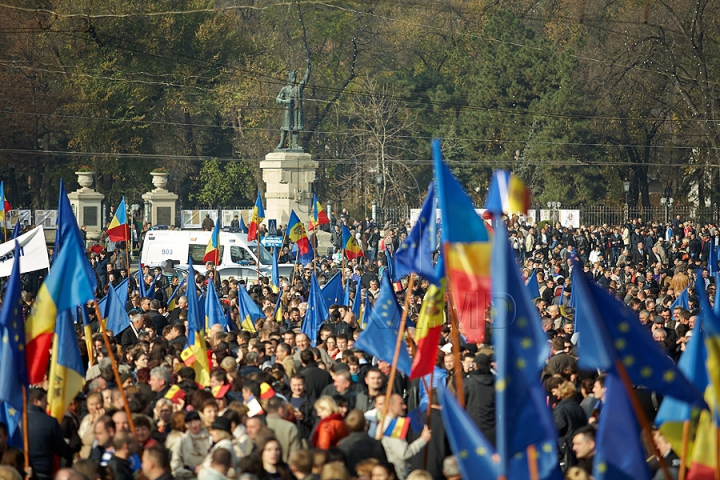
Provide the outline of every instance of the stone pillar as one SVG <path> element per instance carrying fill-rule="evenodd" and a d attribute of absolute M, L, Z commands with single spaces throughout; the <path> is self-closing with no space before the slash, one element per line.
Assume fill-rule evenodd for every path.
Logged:
<path fill-rule="evenodd" d="M 95 172 L 75 172 L 78 177 L 78 181 L 81 187 L 79 190 L 69 193 L 68 196 L 79 226 L 85 225 L 88 240 L 99 240 L 103 226 L 101 222 L 102 212 L 101 212 L 104 195 L 91 188 L 93 184 Z"/>
<path fill-rule="evenodd" d="M 313 161 L 310 154 L 296 151 L 276 151 L 266 155 L 265 160 L 260 163 L 266 187 L 264 208 L 266 219 L 276 219 L 279 224 L 287 225 L 291 211 L 294 210 L 301 222 L 307 223 L 310 213 L 313 194 L 311 190 L 318 166 L 318 161 Z"/>
<path fill-rule="evenodd" d="M 153 185 L 157 188 L 142 195 L 143 200 L 150 205 L 150 210 L 149 215 L 146 210 L 146 221 L 148 221 L 153 225 L 167 225 L 165 226 L 175 225 L 176 211 L 176 203 L 178 196 L 166 189 L 169 174 L 164 172 L 151 172 Z"/>

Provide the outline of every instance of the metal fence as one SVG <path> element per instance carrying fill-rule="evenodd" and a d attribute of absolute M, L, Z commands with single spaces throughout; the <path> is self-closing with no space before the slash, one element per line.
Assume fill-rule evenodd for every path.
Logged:
<path fill-rule="evenodd" d="M 563 205 L 563 208 L 580 210 L 580 221 L 582 225 L 619 225 L 633 219 L 641 219 L 645 222 L 662 224 L 672 220 L 679 214 L 682 221 L 691 221 L 702 224 L 717 223 L 720 219 L 720 212 L 718 204 L 707 207 L 684 206 L 674 207 L 657 206 L 643 207 L 611 206 L 604 206 L 600 205 L 567 207 Z"/>
<path fill-rule="evenodd" d="M 610 226 L 619 225 L 633 219 L 641 219 L 645 222 L 662 224 L 668 221 L 672 222 L 678 214 L 682 221 L 690 221 L 702 224 L 720 224 L 720 205 L 714 204 L 710 206 L 697 207 L 693 206 L 670 206 L 630 207 L 622 205 L 615 206 L 593 205 L 566 206 L 562 205 L 562 210 L 580 210 L 580 224 L 585 226 L 606 224 Z M 397 226 L 398 222 L 409 218 L 411 208 L 421 208 L 407 205 L 388 207 L 377 212 L 379 226 L 384 226 L 386 222 L 390 221 L 392 227 Z M 540 210 L 546 210 L 544 206 L 536 205 L 532 207 L 536 214 L 534 218 L 540 219 Z M 554 214 L 551 218 L 557 218 Z"/>

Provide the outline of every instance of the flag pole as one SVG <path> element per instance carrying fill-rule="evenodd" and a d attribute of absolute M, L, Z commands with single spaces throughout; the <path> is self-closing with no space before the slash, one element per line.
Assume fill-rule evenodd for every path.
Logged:
<path fill-rule="evenodd" d="M 632 405 L 633 409 L 648 443 L 651 447 L 653 453 L 657 458 L 660 466 L 667 480 L 673 480 L 669 471 L 667 463 L 664 457 L 660 452 L 654 441 L 650 424 L 646 415 L 632 387 L 632 383 L 622 360 L 616 360 L 615 365 L 616 369 L 624 386 Z"/>
<path fill-rule="evenodd" d="M 101 331 L 104 342 L 107 349 L 117 386 L 124 404 L 124 409 L 127 416 L 130 428 L 133 435 L 137 442 L 137 436 L 134 423 L 127 398 L 122 383 L 118 369 L 117 363 L 114 355 L 111 346 L 99 308 L 97 301 L 93 301 L 93 304 Z"/>
<path fill-rule="evenodd" d="M 679 475 L 678 480 L 685 480 L 685 471 L 687 463 L 687 458 L 689 444 L 690 428 L 690 419 L 683 421 L 682 439 L 682 443 L 680 455 L 680 460 Z"/>
<path fill-rule="evenodd" d="M 22 388 L 23 410 L 22 417 L 23 427 L 23 431 L 24 467 L 26 473 L 30 467 L 29 458 L 29 443 L 28 420 L 27 386 L 28 385 L 22 384 L 21 388 Z M 23 476 L 25 478 L 31 478 Z"/>
<path fill-rule="evenodd" d="M 435 365 L 433 365 L 433 369 L 430 375 L 430 384 L 429 387 L 424 377 L 420 377 L 428 395 L 428 403 L 426 415 L 426 424 L 430 429 L 432 406 L 432 387 L 434 383 L 434 377 Z M 424 458 L 423 469 L 427 470 L 428 465 L 429 451 L 429 442 L 425 445 L 424 454 Z"/>
<path fill-rule="evenodd" d="M 526 448 L 530 478 L 532 480 L 539 480 L 539 473 L 537 461 L 537 453 L 535 445 L 531 444 Z"/>
<path fill-rule="evenodd" d="M 414 275 L 411 273 L 406 292 L 404 303 L 404 309 L 401 316 L 401 320 L 398 332 L 394 354 L 390 374 L 388 380 L 388 384 L 385 399 L 385 403 L 383 408 L 380 426 L 380 438 L 382 438 L 382 430 L 387 416 L 392 393 L 392 389 L 397 371 L 397 365 L 400 353 L 400 348 L 402 348 L 402 341 L 409 310 L 410 293 L 412 290 L 414 283 Z"/>

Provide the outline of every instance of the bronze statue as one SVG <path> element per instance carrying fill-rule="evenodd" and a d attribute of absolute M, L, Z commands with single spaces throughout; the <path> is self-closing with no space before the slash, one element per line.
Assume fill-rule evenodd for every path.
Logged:
<path fill-rule="evenodd" d="M 275 150 L 297 150 L 302 151 L 302 147 L 298 145 L 299 135 L 300 131 L 304 129 L 302 106 L 302 101 L 303 91 L 309 79 L 311 68 L 310 58 L 308 56 L 307 61 L 307 69 L 303 78 L 298 84 L 297 81 L 297 71 L 288 72 L 288 84 L 281 89 L 276 99 L 276 103 L 285 105 L 283 121 L 282 125 L 280 129 L 281 133 L 280 141 Z M 289 132 L 290 136 L 287 148 L 283 148 Z"/>

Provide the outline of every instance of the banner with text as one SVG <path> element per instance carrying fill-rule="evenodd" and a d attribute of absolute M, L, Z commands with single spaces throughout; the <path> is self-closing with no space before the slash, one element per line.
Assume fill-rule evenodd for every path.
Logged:
<path fill-rule="evenodd" d="M 49 261 L 43 228 L 41 225 L 16 238 L 20 245 L 20 272 L 25 273 L 47 268 L 49 268 Z M 0 244 L 0 277 L 6 277 L 10 276 L 14 262 L 14 252 L 15 240 Z"/>

